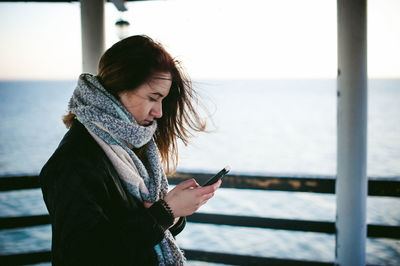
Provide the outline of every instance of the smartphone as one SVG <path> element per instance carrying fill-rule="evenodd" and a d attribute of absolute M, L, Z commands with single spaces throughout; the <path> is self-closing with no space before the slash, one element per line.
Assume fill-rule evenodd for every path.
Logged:
<path fill-rule="evenodd" d="M 205 182 L 202 186 L 202 187 L 214 184 L 215 183 L 224 176 L 230 171 L 230 167 L 228 166 L 227 166 L 220 171 L 214 176 Z"/>

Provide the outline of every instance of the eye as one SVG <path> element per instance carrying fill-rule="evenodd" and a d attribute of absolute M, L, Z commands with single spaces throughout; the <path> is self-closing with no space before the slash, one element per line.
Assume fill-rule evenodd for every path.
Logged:
<path fill-rule="evenodd" d="M 154 102 L 158 101 L 157 100 L 157 99 L 150 97 L 149 96 L 149 101 Z"/>

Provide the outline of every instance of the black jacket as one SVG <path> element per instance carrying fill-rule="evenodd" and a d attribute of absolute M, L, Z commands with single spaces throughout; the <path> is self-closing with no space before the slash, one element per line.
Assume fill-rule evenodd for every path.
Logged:
<path fill-rule="evenodd" d="M 102 149 L 89 134 L 84 126 L 75 120 L 52 156 L 43 168 L 40 174 L 40 180 L 44 199 L 49 212 L 52 226 L 52 265 L 157 265 L 157 257 L 153 247 L 161 241 L 165 232 L 173 223 L 173 219 L 158 201 L 146 210 L 143 204 L 128 192 L 113 166 Z M 173 235 L 179 234 L 185 225 L 185 219 L 181 218 L 170 230 Z"/>

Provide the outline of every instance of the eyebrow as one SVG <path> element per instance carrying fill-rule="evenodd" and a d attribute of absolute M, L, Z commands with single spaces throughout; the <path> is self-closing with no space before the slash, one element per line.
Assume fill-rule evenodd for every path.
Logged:
<path fill-rule="evenodd" d="M 156 79 L 167 80 L 172 80 L 172 78 L 160 77 L 155 77 L 152 79 Z"/>

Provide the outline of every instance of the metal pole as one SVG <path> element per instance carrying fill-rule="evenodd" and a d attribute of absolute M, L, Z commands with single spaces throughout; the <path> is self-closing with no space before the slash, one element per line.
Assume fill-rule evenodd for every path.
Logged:
<path fill-rule="evenodd" d="M 365 265 L 366 235 L 366 211 L 367 189 L 366 163 L 367 143 L 367 66 L 366 13 L 367 7 L 366 0 L 337 0 L 338 35 L 338 72 L 337 87 L 338 91 L 337 144 L 337 169 L 336 192 L 337 211 L 336 224 L 336 265 Z"/>
<path fill-rule="evenodd" d="M 82 68 L 84 73 L 89 73 L 96 74 L 98 62 L 101 56 L 105 50 L 105 15 L 104 8 L 105 0 L 81 0 L 81 25 L 82 47 Z"/>

